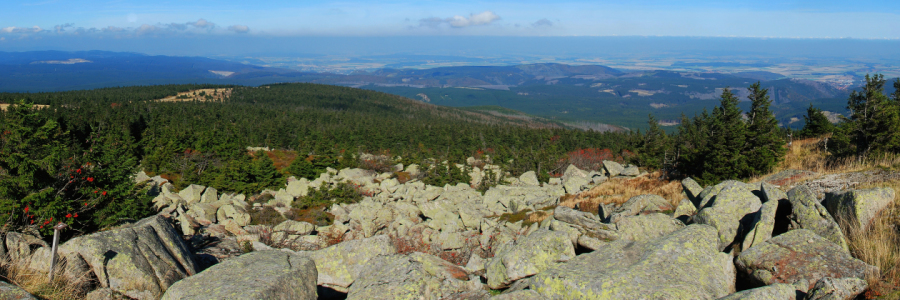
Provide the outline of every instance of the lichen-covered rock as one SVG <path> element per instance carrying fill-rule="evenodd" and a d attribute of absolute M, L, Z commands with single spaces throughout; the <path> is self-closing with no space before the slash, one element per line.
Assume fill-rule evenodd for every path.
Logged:
<path fill-rule="evenodd" d="M 822 203 L 831 214 L 836 218 L 844 218 L 850 222 L 854 222 L 860 228 L 864 228 L 868 227 L 872 219 L 874 219 L 878 213 L 892 204 L 895 196 L 895 191 L 891 188 L 874 188 L 872 189 L 852 190 L 840 193 L 826 193 L 825 199 Z"/>
<path fill-rule="evenodd" d="M 279 224 L 272 229 L 276 232 L 285 232 L 290 234 L 299 235 L 307 235 L 316 230 L 316 226 L 307 222 L 296 221 L 292 220 L 286 220 Z"/>
<path fill-rule="evenodd" d="M 49 247 L 46 242 L 39 238 L 31 235 L 14 232 L 7 232 L 5 238 L 6 250 L 10 260 L 14 262 L 17 261 L 25 261 L 29 260 L 32 254 L 32 249 L 43 247 Z"/>
<path fill-rule="evenodd" d="M 618 219 L 622 217 L 633 216 L 644 213 L 661 212 L 671 213 L 675 210 L 675 206 L 672 205 L 671 202 L 658 195 L 652 194 L 645 194 L 632 197 L 619 207 L 614 210 L 610 215 L 610 222 L 616 223 Z"/>
<path fill-rule="evenodd" d="M 533 275 L 575 257 L 574 247 L 568 235 L 564 233 L 542 229 L 539 229 L 533 233 L 517 241 L 512 245 L 505 247 L 496 254 L 486 267 L 486 272 L 485 276 L 489 287 L 496 289 L 504 287 L 516 280 Z"/>
<path fill-rule="evenodd" d="M 826 277 L 819 280 L 808 294 L 807 300 L 850 300 L 855 299 L 868 288 L 868 284 L 864 279 L 849 277 L 851 278 L 836 278 Z"/>
<path fill-rule="evenodd" d="M 300 178 L 300 179 L 288 182 L 286 189 L 287 193 L 294 197 L 304 197 L 308 195 L 309 189 L 309 181 L 305 178 Z"/>
<path fill-rule="evenodd" d="M 533 171 L 529 171 L 524 173 L 519 177 L 519 181 L 525 185 L 538 186 L 540 185 L 540 182 L 539 182 L 535 172 Z"/>
<path fill-rule="evenodd" d="M 317 273 L 315 263 L 307 257 L 286 251 L 274 250 L 253 252 L 236 257 L 215 265 L 193 276 L 181 280 L 172 285 L 163 296 L 162 300 L 175 299 L 317 299 L 316 284 Z"/>
<path fill-rule="evenodd" d="M 545 300 L 549 299 L 532 290 L 520 290 L 514 292 L 501 294 L 488 299 L 492 300 Z"/>
<path fill-rule="evenodd" d="M 531 288 L 549 299 L 716 299 L 735 292 L 735 277 L 734 266 L 729 255 L 719 252 L 717 245 L 718 241 L 716 228 L 705 225 L 691 225 L 673 233 L 651 241 L 639 242 L 620 240 L 608 244 L 602 250 L 580 255 L 566 263 L 540 273 L 531 278 Z"/>
<path fill-rule="evenodd" d="M 764 181 L 760 185 L 760 190 L 762 195 L 760 199 L 764 202 L 768 202 L 770 201 L 775 202 L 780 200 L 787 199 L 787 194 L 779 188 L 772 184 Z"/>
<path fill-rule="evenodd" d="M 187 204 L 191 204 L 196 203 L 201 201 L 202 194 L 206 187 L 199 185 L 192 184 L 180 191 L 178 194 Z"/>
<path fill-rule="evenodd" d="M 624 169 L 624 167 L 620 164 L 616 162 L 612 161 L 604 160 L 603 162 L 604 168 L 606 171 L 608 176 L 610 177 L 614 177 L 619 175 Z"/>
<path fill-rule="evenodd" d="M 699 211 L 694 220 L 697 223 L 711 225 L 717 229 L 720 242 L 719 249 L 723 250 L 729 247 L 743 233 L 741 229 L 753 226 L 750 223 L 752 218 L 751 214 L 758 212 L 761 207 L 761 202 L 743 183 L 733 182 L 732 183 L 716 185 L 720 188 L 715 196 L 710 198 L 706 207 Z"/>
<path fill-rule="evenodd" d="M 6 282 L 0 281 L 0 299 L 15 300 L 23 300 L 38 299 L 23 289 L 15 285 Z"/>
<path fill-rule="evenodd" d="M 777 283 L 792 283 L 802 280 L 807 280 L 811 286 L 821 278 L 828 277 L 843 278 L 847 277 L 864 278 L 870 272 L 877 272 L 877 268 L 869 265 L 851 256 L 839 246 L 829 241 L 809 230 L 799 229 L 793 230 L 773 238 L 759 245 L 755 245 L 742 253 L 737 257 L 735 264 L 740 272 L 745 274 L 759 285 L 767 285 Z"/>
<path fill-rule="evenodd" d="M 563 180 L 563 186 L 567 194 L 571 194 L 573 195 L 579 193 L 583 189 L 589 184 L 589 179 L 585 177 L 574 176 L 567 179 Z"/>
<path fill-rule="evenodd" d="M 554 210 L 553 218 L 556 220 L 570 224 L 579 226 L 592 236 L 596 238 L 611 240 L 617 239 L 618 235 L 615 231 L 614 225 L 606 224 L 601 222 L 598 216 L 590 213 L 578 211 L 564 206 L 557 206 Z"/>
<path fill-rule="evenodd" d="M 683 198 L 676 208 L 672 215 L 675 218 L 680 220 L 685 223 L 697 213 L 696 206 L 687 198 Z"/>
<path fill-rule="evenodd" d="M 369 260 L 380 255 L 389 255 L 397 252 L 386 235 L 380 235 L 369 238 L 347 241 L 319 250 L 307 253 L 316 263 L 318 274 L 317 284 L 328 287 L 341 292 L 347 292 L 348 287 L 359 277 L 360 272 L 364 270 Z"/>
<path fill-rule="evenodd" d="M 702 186 L 693 179 L 689 177 L 681 181 L 684 193 L 690 201 L 695 203 L 699 203 L 699 195 L 703 190 Z"/>
<path fill-rule="evenodd" d="M 374 258 L 369 261 L 366 268 L 359 274 L 359 278 L 350 286 L 347 299 L 444 299 L 451 295 L 468 291 L 483 289 L 479 280 L 470 280 L 465 270 L 459 267 L 430 254 L 415 252 L 407 255 L 387 255 Z"/>
<path fill-rule="evenodd" d="M 201 198 L 200 202 L 203 203 L 211 203 L 215 202 L 219 200 L 218 195 L 218 190 L 212 187 L 207 187 L 201 196 Z"/>
<path fill-rule="evenodd" d="M 815 196 L 809 188 L 801 185 L 790 190 L 787 194 L 792 210 L 790 217 L 791 229 L 808 229 L 822 237 L 840 246 L 845 252 L 849 252 L 849 247 L 843 234 L 839 226 L 830 213 L 817 200 Z"/>
<path fill-rule="evenodd" d="M 651 213 L 642 215 L 623 217 L 616 221 L 616 227 L 620 238 L 625 240 L 642 241 L 651 240 L 678 230 L 684 227 L 683 223 L 667 215 L 658 213 Z"/>
<path fill-rule="evenodd" d="M 772 237 L 778 205 L 778 200 L 770 201 L 763 203 L 761 209 L 756 215 L 753 226 L 746 235 L 743 241 L 743 250 L 746 250 L 755 245 L 761 244 Z"/>
<path fill-rule="evenodd" d="M 143 299 L 158 299 L 168 287 L 177 281 L 196 273 L 197 266 L 183 241 L 168 221 L 160 216 L 154 216 L 114 229 L 74 238 L 61 245 L 59 249 L 60 257 L 81 257 L 98 280 L 100 286 L 109 288 L 132 298 Z"/>
<path fill-rule="evenodd" d="M 619 175 L 624 176 L 636 176 L 640 175 L 640 171 L 638 167 L 633 165 L 629 165 L 625 167 L 622 170 Z"/>
<path fill-rule="evenodd" d="M 550 221 L 549 229 L 555 231 L 562 232 L 568 235 L 574 246 L 578 244 L 578 239 L 582 234 L 582 232 L 568 223 L 561 222 L 554 219 Z"/>
<path fill-rule="evenodd" d="M 757 288 L 742 291 L 717 299 L 720 300 L 772 300 L 776 299 L 781 300 L 794 300 L 799 298 L 797 296 L 798 292 L 795 286 L 790 284 L 778 283 Z"/>

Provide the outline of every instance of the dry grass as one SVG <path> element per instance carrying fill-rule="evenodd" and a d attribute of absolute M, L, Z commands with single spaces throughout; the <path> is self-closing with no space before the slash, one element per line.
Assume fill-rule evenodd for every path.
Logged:
<path fill-rule="evenodd" d="M 672 203 L 673 207 L 677 207 L 682 199 L 682 187 L 680 181 L 670 181 L 654 179 L 659 177 L 659 173 L 653 173 L 648 175 L 629 179 L 613 178 L 589 190 L 573 196 L 567 196 L 560 199 L 560 205 L 572 208 L 578 207 L 580 211 L 596 212 L 600 204 L 614 204 L 619 205 L 623 204 L 632 197 L 645 194 L 652 194 L 659 195 L 668 200 Z"/>
<path fill-rule="evenodd" d="M 88 292 L 87 287 L 91 286 L 90 282 L 91 278 L 89 273 L 82 274 L 70 277 L 65 276 L 64 271 L 64 265 L 59 265 L 56 269 L 56 274 L 53 281 L 50 281 L 46 272 L 38 272 L 33 270 L 27 266 L 28 262 L 18 261 L 11 261 L 7 258 L 3 258 L 0 270 L 0 278 L 13 284 L 19 287 L 41 299 L 82 299 Z"/>
<path fill-rule="evenodd" d="M 844 218 L 838 220 L 850 246 L 852 255 L 857 258 L 871 265 L 877 266 L 880 270 L 881 274 L 872 274 L 868 279 L 870 288 L 865 295 L 870 299 L 886 295 L 892 294 L 896 297 L 900 291 L 900 194 L 896 194 L 893 205 L 881 212 L 879 216 L 873 219 L 867 228 L 862 228 L 855 220 Z M 872 185 L 860 188 L 881 187 L 891 187 L 896 191 L 900 191 L 900 181 L 892 181 Z"/>
<path fill-rule="evenodd" d="M 900 164 L 900 155 L 892 154 L 885 154 L 880 156 L 837 158 L 833 157 L 825 151 L 825 141 L 826 137 L 795 140 L 789 147 L 784 159 L 776 169 L 776 172 L 788 169 L 806 170 L 816 172 L 822 174 L 830 174 L 862 171 L 878 167 L 891 167 Z"/>

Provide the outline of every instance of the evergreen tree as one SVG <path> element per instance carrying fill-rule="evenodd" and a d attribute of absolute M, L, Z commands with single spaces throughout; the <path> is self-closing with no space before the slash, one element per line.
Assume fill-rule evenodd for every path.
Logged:
<path fill-rule="evenodd" d="M 657 121 L 651 113 L 648 122 L 649 128 L 645 134 L 642 137 L 638 150 L 638 159 L 641 165 L 656 169 L 661 169 L 665 166 L 668 147 L 668 135 L 662 130 Z"/>
<path fill-rule="evenodd" d="M 805 124 L 800 133 L 802 136 L 809 137 L 817 137 L 829 133 L 833 133 L 835 128 L 833 124 L 830 122 L 821 109 L 817 108 L 811 104 L 807 110 L 807 115 L 804 116 Z"/>
<path fill-rule="evenodd" d="M 898 114 L 896 101 L 891 101 L 884 93 L 884 86 L 885 82 L 883 75 L 877 74 L 873 76 L 866 75 L 866 84 L 862 91 L 853 91 L 848 100 L 848 108 L 851 112 L 849 128 L 851 139 L 856 146 L 857 154 L 864 155 L 871 153 L 878 153 L 900 149 L 900 118 Z"/>
<path fill-rule="evenodd" d="M 723 180 L 745 177 L 751 171 L 747 158 L 743 153 L 746 146 L 747 127 L 742 118 L 743 114 L 738 105 L 739 99 L 726 87 L 721 94 L 720 106 L 714 109 L 709 127 L 709 141 L 703 155 L 705 157 L 703 171 L 700 177 L 705 183 L 711 183 Z"/>
<path fill-rule="evenodd" d="M 758 82 L 748 88 L 750 93 L 748 96 L 751 102 L 751 108 L 748 114 L 747 133 L 747 137 L 745 149 L 745 156 L 749 167 L 749 171 L 753 175 L 765 174 L 771 172 L 786 152 L 784 147 L 785 141 L 781 138 L 778 123 L 773 113 L 769 110 L 771 102 L 767 94 L 768 90 L 760 88 L 760 83 Z M 744 177 L 748 174 L 740 174 Z"/>

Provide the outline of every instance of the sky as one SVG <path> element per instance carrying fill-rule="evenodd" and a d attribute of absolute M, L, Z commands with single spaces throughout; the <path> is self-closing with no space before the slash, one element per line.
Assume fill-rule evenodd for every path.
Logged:
<path fill-rule="evenodd" d="M 900 0 L 860 0 L 856 1 L 812 0 L 785 1 L 780 0 L 732 1 L 698 0 L 643 0 L 621 1 L 596 0 L 520 1 L 405 1 L 203 0 L 5 0 L 0 11 L 0 51 L 13 51 L 47 49 L 70 50 L 74 49 L 119 50 L 150 44 L 157 45 L 189 40 L 207 40 L 214 46 L 223 46 L 215 41 L 318 37 L 425 37 L 472 36 L 536 37 L 635 36 L 797 38 L 810 39 L 852 38 L 857 39 L 900 39 Z"/>

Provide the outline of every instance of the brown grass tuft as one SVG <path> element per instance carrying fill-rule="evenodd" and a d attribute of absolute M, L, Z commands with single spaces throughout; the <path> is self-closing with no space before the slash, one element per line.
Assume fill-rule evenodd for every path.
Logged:
<path fill-rule="evenodd" d="M 835 158 L 825 151 L 825 141 L 828 136 L 817 138 L 812 138 L 793 141 L 793 145 L 787 146 L 788 150 L 783 160 L 776 169 L 775 172 L 789 169 L 806 170 L 824 174 L 830 174 L 862 171 L 879 167 L 891 167 L 900 165 L 900 155 L 888 153 L 878 156 Z"/>
<path fill-rule="evenodd" d="M 46 272 L 38 272 L 28 267 L 28 261 L 12 261 L 7 258 L 2 258 L 0 261 L 0 278 L 22 288 L 40 299 L 82 299 L 89 291 L 85 289 L 90 286 L 91 275 L 89 272 L 71 277 L 68 277 L 64 275 L 65 265 L 61 264 L 56 268 L 54 280 L 50 281 Z"/>
<path fill-rule="evenodd" d="M 645 194 L 652 194 L 659 195 L 671 202 L 676 208 L 682 199 L 682 187 L 680 181 L 670 181 L 654 179 L 659 177 L 659 173 L 653 173 L 648 175 L 629 179 L 615 178 L 609 180 L 589 190 L 576 195 L 569 195 L 565 196 L 560 199 L 560 205 L 572 208 L 578 207 L 579 210 L 589 212 L 596 212 L 600 204 L 613 204 L 620 205 L 624 203 L 632 197 Z"/>
<path fill-rule="evenodd" d="M 866 298 L 873 298 L 900 292 L 900 193 L 895 198 L 893 204 L 884 210 L 875 218 L 871 222 L 868 227 L 862 228 L 854 220 L 847 218 L 839 218 L 838 220 L 847 239 L 853 256 L 880 269 L 881 274 L 871 274 L 867 279 L 869 283 L 869 289 L 866 293 Z M 880 187 L 890 187 L 900 192 L 900 180 L 873 185 Z"/>

